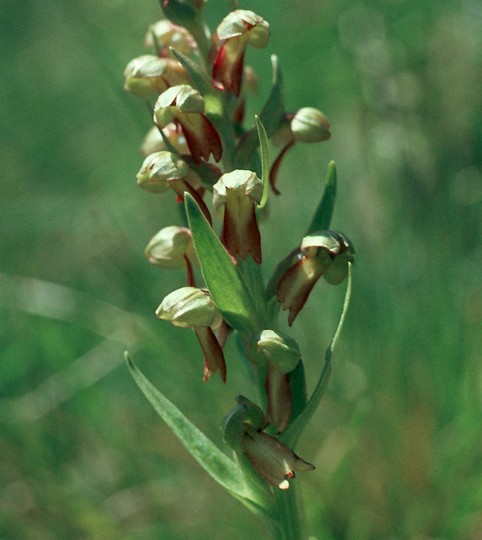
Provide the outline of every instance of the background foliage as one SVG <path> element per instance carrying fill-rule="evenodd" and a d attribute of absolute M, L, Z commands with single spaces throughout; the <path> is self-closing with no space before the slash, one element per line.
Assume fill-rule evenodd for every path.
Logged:
<path fill-rule="evenodd" d="M 218 423 L 237 393 L 249 394 L 234 345 L 228 350 L 229 378 L 226 388 L 215 379 L 203 386 L 199 351 L 192 335 L 155 320 L 152 312 L 165 294 L 182 283 L 180 275 L 151 267 L 143 258 L 144 245 L 159 228 L 179 221 L 175 209 L 135 187 L 134 177 L 140 165 L 139 144 L 151 121 L 144 106 L 121 89 L 124 64 L 141 52 L 145 27 L 160 16 L 157 1 L 108 0 L 83 2 L 2 0 L 0 15 L 0 112 L 0 160 L 2 164 L 0 292 L 0 538 L 29 540 L 66 538 L 125 539 L 213 539 L 263 537 L 262 528 L 202 472 L 151 410 L 122 364 L 122 352 L 127 346 L 149 377 L 208 435 L 220 442 Z M 285 74 L 287 102 L 294 110 L 307 104 L 322 109 L 332 121 L 333 139 L 320 147 L 298 147 L 287 158 L 279 184 L 284 196 L 272 202 L 272 222 L 264 224 L 262 234 L 271 239 L 264 254 L 273 264 L 300 240 L 330 159 L 337 160 L 340 190 L 334 225 L 347 233 L 357 248 L 353 303 L 336 357 L 329 392 L 299 450 L 318 468 L 302 479 L 312 532 L 320 539 L 428 538 L 473 540 L 482 537 L 482 383 L 480 323 L 482 318 L 481 251 L 482 148 L 481 97 L 482 8 L 476 0 L 325 0 L 313 3 L 245 0 L 239 6 L 256 11 L 271 23 L 272 37 L 268 50 L 250 52 L 249 60 L 263 77 L 261 95 L 270 84 L 269 53 L 278 53 Z M 339 308 L 341 292 L 319 285 L 294 327 L 310 371 L 316 374 Z M 208 17 L 215 25 L 230 6 L 226 0 L 209 0 Z"/>

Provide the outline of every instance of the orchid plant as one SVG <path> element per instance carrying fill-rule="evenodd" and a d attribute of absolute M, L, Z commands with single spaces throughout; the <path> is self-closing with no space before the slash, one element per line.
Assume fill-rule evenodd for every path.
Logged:
<path fill-rule="evenodd" d="M 234 405 L 222 421 L 223 437 L 230 455 L 210 441 L 158 390 L 140 372 L 126 352 L 127 362 L 133 377 L 155 409 L 201 466 L 234 497 L 263 519 L 275 538 L 298 540 L 305 537 L 302 509 L 297 500 L 295 473 L 313 470 L 315 466 L 296 454 L 295 445 L 322 398 L 331 370 L 331 359 L 349 304 L 354 249 L 348 237 L 330 229 L 336 194 L 336 166 L 330 161 L 324 189 L 320 190 L 320 202 L 298 246 L 293 246 L 265 284 L 259 220 L 280 190 L 276 182 L 283 159 L 295 143 L 318 143 L 330 139 L 330 124 L 322 112 L 309 106 L 291 113 L 284 108 L 282 76 L 276 56 L 272 57 L 273 77 L 271 91 L 257 117 L 245 119 L 246 101 L 258 78 L 245 62 L 247 47 L 262 48 L 268 44 L 270 30 L 268 22 L 254 12 L 237 8 L 228 13 L 211 35 L 203 19 L 204 0 L 162 0 L 163 18 L 149 27 L 144 43 L 151 51 L 130 61 L 125 70 L 125 90 L 148 101 L 154 124 L 140 148 L 145 158 L 137 176 L 138 186 L 152 194 L 174 191 L 173 203 L 181 205 L 186 219 L 183 224 L 166 226 L 149 241 L 145 253 L 149 262 L 159 267 L 184 272 L 187 285 L 166 295 L 155 312 L 158 318 L 194 331 L 202 351 L 202 375 L 205 382 L 218 374 L 225 383 L 229 375 L 223 347 L 232 334 L 237 334 L 249 377 L 259 396 L 257 404 L 243 396 L 234 397 Z M 286 310 L 288 326 L 292 326 L 320 277 L 334 285 L 347 281 L 344 305 L 333 338 L 320 363 L 320 375 L 308 397 L 301 347 L 279 327 Z M 278 156 L 271 162 L 268 149 L 279 147 Z"/>

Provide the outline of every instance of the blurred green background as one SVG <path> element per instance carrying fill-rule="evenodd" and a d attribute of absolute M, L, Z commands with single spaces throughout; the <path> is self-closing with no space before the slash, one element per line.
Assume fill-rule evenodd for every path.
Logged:
<path fill-rule="evenodd" d="M 162 423 L 132 381 L 121 359 L 126 347 L 155 384 L 220 445 L 219 423 L 238 393 L 251 394 L 233 346 L 228 347 L 228 384 L 224 386 L 215 378 L 203 385 L 199 350 L 193 335 L 155 320 L 153 313 L 163 296 L 183 283 L 182 275 L 150 267 L 143 255 L 144 245 L 160 227 L 180 222 L 175 207 L 138 189 L 134 179 L 141 162 L 138 147 L 151 122 L 145 104 L 122 92 L 122 72 L 129 59 L 142 53 L 145 29 L 161 15 L 156 0 L 86 0 L 78 3 L 55 0 L 2 0 L 0 12 L 0 160 L 2 167 L 0 210 L 0 538 L 4 540 L 73 539 L 224 539 L 265 538 L 262 526 L 201 470 Z M 268 270 L 298 242 L 315 207 L 328 160 L 337 160 L 340 192 L 333 225 L 350 236 L 357 250 L 353 301 L 339 348 L 328 394 L 300 444 L 299 453 L 318 466 L 314 472 L 300 476 L 312 535 L 320 539 L 482 539 L 482 288 L 481 283 L 482 119 L 482 5 L 476 0 L 322 0 L 315 2 L 245 0 L 239 6 L 256 11 L 271 23 L 272 37 L 268 49 L 248 52 L 248 60 L 262 77 L 261 94 L 267 95 L 271 77 L 269 55 L 278 53 L 286 81 L 286 102 L 292 110 L 308 105 L 322 109 L 332 121 L 333 139 L 320 146 L 298 146 L 287 158 L 278 184 L 284 195 L 271 203 L 271 221 L 262 226 Z M 302 348 L 311 382 L 315 380 L 339 310 L 343 290 L 319 284 L 293 330 Z M 210 0 L 206 13 L 212 29 L 230 6 L 226 0 Z"/>

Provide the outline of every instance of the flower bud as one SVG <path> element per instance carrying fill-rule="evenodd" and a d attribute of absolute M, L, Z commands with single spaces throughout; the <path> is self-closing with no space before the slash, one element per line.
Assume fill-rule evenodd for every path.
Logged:
<path fill-rule="evenodd" d="M 291 130 L 296 141 L 307 143 L 320 142 L 329 139 L 331 135 L 330 130 L 330 125 L 328 120 L 322 112 L 317 109 L 310 107 L 305 107 L 296 112 L 291 121 Z"/>
<path fill-rule="evenodd" d="M 222 316 L 213 301 L 207 290 L 193 287 L 184 287 L 174 291 L 166 296 L 156 311 L 156 316 L 160 319 L 166 320 L 170 322 L 175 326 L 186 328 L 203 327 L 211 327 L 216 328 L 222 323 Z"/>
<path fill-rule="evenodd" d="M 154 125 L 147 133 L 142 143 L 140 150 L 141 154 L 145 157 L 155 152 L 166 150 L 166 145 L 158 127 Z M 162 130 L 165 136 L 174 149 L 180 154 L 188 154 L 189 152 L 184 135 L 181 129 L 177 127 L 174 123 L 169 123 Z"/>
<path fill-rule="evenodd" d="M 171 187 L 170 182 L 177 180 L 184 180 L 194 187 L 199 187 L 200 183 L 200 179 L 181 158 L 170 152 L 166 151 L 160 151 L 149 155 L 144 161 L 137 175 L 137 184 L 143 189 L 151 193 L 161 193 L 168 190 Z"/>
<path fill-rule="evenodd" d="M 261 429 L 266 425 L 264 413 L 261 408 L 256 405 L 244 396 L 241 395 L 236 397 L 236 406 L 228 412 L 221 424 L 224 440 L 235 452 L 243 452 L 243 439 L 245 432 L 245 423 L 248 423 L 257 430 Z"/>
<path fill-rule="evenodd" d="M 296 366 L 301 358 L 301 354 L 297 342 L 292 338 L 282 333 L 267 329 L 262 331 L 257 342 L 257 346 L 259 351 L 264 354 L 267 358 L 281 373 L 286 374 L 293 370 Z"/>
<path fill-rule="evenodd" d="M 190 257 L 194 255 L 194 251 L 192 237 L 190 230 L 184 227 L 173 226 L 169 226 L 160 230 L 149 242 L 145 250 L 145 255 L 151 264 L 164 268 L 177 268 L 185 266 L 186 262 L 186 257 Z"/>
<path fill-rule="evenodd" d="M 169 58 L 162 58 L 152 55 L 143 55 L 132 60 L 125 69 L 124 74 L 125 80 L 123 88 L 133 94 L 142 97 L 148 97 L 153 94 L 160 94 L 171 86 L 183 83 L 188 80 L 188 76 L 182 65 L 176 60 Z"/>
<path fill-rule="evenodd" d="M 146 34 L 144 42 L 145 47 L 155 47 L 164 57 L 168 54 L 171 47 L 176 50 L 185 55 L 189 55 L 197 46 L 192 36 L 184 27 L 177 25 L 166 19 L 161 19 L 150 26 Z"/>
<path fill-rule="evenodd" d="M 289 488 L 289 480 L 295 477 L 295 472 L 313 470 L 315 466 L 307 462 L 298 456 L 287 446 L 282 443 L 276 438 L 269 435 L 261 431 L 258 431 L 248 424 L 245 424 L 245 434 L 243 438 L 243 445 L 245 454 L 257 472 L 270 483 L 276 486 L 280 489 L 284 490 Z"/>

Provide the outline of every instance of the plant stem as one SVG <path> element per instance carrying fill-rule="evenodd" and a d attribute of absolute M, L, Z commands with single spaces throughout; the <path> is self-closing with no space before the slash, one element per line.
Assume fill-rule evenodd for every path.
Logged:
<path fill-rule="evenodd" d="M 306 537 L 305 533 L 303 509 L 302 509 L 299 498 L 298 487 L 294 481 L 288 490 L 279 490 L 277 493 L 277 503 L 278 521 L 280 525 L 277 540 L 304 540 Z"/>

